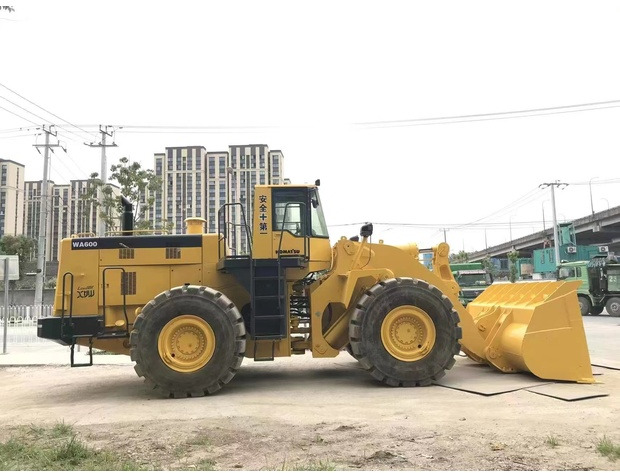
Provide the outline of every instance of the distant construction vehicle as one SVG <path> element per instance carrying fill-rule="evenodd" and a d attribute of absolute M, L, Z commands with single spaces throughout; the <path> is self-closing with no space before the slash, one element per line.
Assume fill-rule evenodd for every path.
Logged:
<path fill-rule="evenodd" d="M 581 284 L 577 290 L 579 303 L 582 315 L 600 315 L 605 308 L 608 314 L 614 316 L 620 316 L 620 266 L 615 257 L 610 257 L 606 255 L 594 256 L 590 261 L 582 261 L 563 263 L 558 266 L 558 280 L 580 280 Z"/>
<path fill-rule="evenodd" d="M 468 262 L 466 263 L 451 263 L 450 266 L 453 276 L 460 288 L 459 299 L 463 306 L 465 307 L 483 292 L 488 287 L 493 283 L 493 277 L 491 273 L 486 270 L 481 262 Z"/>
<path fill-rule="evenodd" d="M 123 235 L 97 238 L 73 238 L 62 240 L 53 317 L 39 320 L 39 336 L 71 345 L 71 365 L 75 343 L 132 356 L 137 374 L 166 397 L 203 396 L 217 391 L 234 378 L 245 356 L 260 361 L 309 352 L 315 357 L 335 357 L 346 347 L 372 377 L 390 386 L 427 386 L 444 375 L 455 363 L 455 357 L 461 349 L 476 361 L 491 365 L 504 372 L 529 371 L 542 378 L 594 383 L 576 292 L 577 282 L 547 282 L 491 286 L 465 309 L 458 299 L 459 288 L 449 267 L 449 246 L 443 242 L 433 249 L 432 272 L 419 261 L 419 248 L 414 244 L 393 246 L 371 241 L 373 225 L 362 225 L 359 238 L 342 238 L 331 246 L 316 181 L 315 185 L 255 186 L 252 229 L 243 218 L 241 226 L 252 246 L 245 255 L 229 251 L 233 210 L 243 216 L 244 209 L 238 204 L 226 204 L 218 214 L 218 234 L 203 234 L 203 219 L 187 219 L 188 235 L 133 235 L 128 204 Z"/>

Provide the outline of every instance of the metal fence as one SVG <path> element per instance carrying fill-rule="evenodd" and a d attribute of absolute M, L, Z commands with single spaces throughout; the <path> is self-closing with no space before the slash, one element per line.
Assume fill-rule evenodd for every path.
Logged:
<path fill-rule="evenodd" d="M 5 319 L 7 322 L 7 346 L 16 345 L 28 345 L 49 343 L 49 340 L 37 338 L 37 311 L 35 306 L 18 305 L 8 306 L 8 314 L 5 318 L 5 307 L 0 305 L 0 334 L 3 334 Z M 48 317 L 52 315 L 52 305 L 43 305 L 41 309 L 40 317 Z"/>

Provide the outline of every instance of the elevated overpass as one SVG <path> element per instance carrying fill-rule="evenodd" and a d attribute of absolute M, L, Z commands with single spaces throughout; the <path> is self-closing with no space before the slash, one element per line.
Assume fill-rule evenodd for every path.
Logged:
<path fill-rule="evenodd" d="M 608 246 L 610 252 L 614 252 L 616 255 L 620 254 L 620 205 L 573 221 L 577 245 L 603 245 Z M 520 257 L 528 257 L 532 255 L 533 250 L 543 248 L 543 244 L 547 240 L 553 244 L 553 227 L 541 231 L 482 250 L 470 253 L 469 261 L 480 261 L 487 256 L 494 257 L 505 257 L 513 249 L 519 251 Z"/>

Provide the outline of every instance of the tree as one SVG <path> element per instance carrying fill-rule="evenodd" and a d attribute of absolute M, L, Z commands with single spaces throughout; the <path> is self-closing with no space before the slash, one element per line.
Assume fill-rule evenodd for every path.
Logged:
<path fill-rule="evenodd" d="M 519 256 L 519 252 L 515 250 L 513 250 L 507 254 L 507 256 L 510 262 L 510 280 L 513 284 L 516 281 L 518 272 L 517 267 L 517 261 Z"/>
<path fill-rule="evenodd" d="M 16 10 L 11 6 L 0 6 L 0 10 L 8 11 L 10 13 L 14 12 Z"/>
<path fill-rule="evenodd" d="M 91 174 L 88 180 L 86 189 L 80 197 L 80 201 L 82 206 L 82 228 L 86 228 L 86 220 L 90 217 L 92 209 L 96 209 L 98 215 L 104 222 L 107 229 L 116 229 L 118 221 L 118 211 L 120 204 L 115 196 L 111 184 L 104 185 L 97 172 Z M 99 190 L 103 190 L 103 205 L 100 204 L 98 196 Z"/>
<path fill-rule="evenodd" d="M 139 162 L 130 162 L 128 158 L 122 157 L 118 163 L 111 166 L 110 180 L 115 181 L 120 188 L 120 193 L 133 203 L 134 221 L 134 229 L 143 230 L 152 228 L 151 222 L 145 218 L 146 211 L 153 206 L 156 192 L 162 192 L 162 179 L 156 176 L 153 170 L 143 168 Z M 111 185 L 103 183 L 97 173 L 91 173 L 88 189 L 84 196 L 85 204 L 95 206 L 98 210 L 99 215 L 103 220 L 108 228 L 116 227 L 118 219 L 123 210 L 120 200 L 115 194 Z M 98 200 L 98 192 L 101 188 L 103 192 L 103 207 Z"/>
<path fill-rule="evenodd" d="M 0 239 L 0 253 L 8 255 L 19 255 L 19 273 L 20 279 L 23 277 L 26 260 L 34 249 L 36 245 L 36 241 L 34 239 L 21 235 L 17 236 L 5 235 Z"/>
<path fill-rule="evenodd" d="M 487 255 L 481 262 L 483 267 L 486 271 L 494 277 L 497 275 L 497 269 L 495 265 L 493 263 L 489 255 Z"/>
<path fill-rule="evenodd" d="M 457 263 L 464 263 L 469 261 L 469 255 L 466 251 L 462 250 L 457 254 L 451 254 L 449 258 L 450 262 Z"/>
<path fill-rule="evenodd" d="M 151 223 L 145 219 L 146 210 L 152 207 L 155 200 L 155 192 L 161 192 L 162 188 L 162 179 L 156 176 L 153 170 L 147 169 L 142 169 L 141 163 L 135 162 L 129 162 L 128 158 L 124 157 L 119 160 L 119 164 L 110 167 L 112 173 L 110 177 L 118 183 L 121 189 L 121 194 L 134 204 L 134 229 L 148 229 L 152 228 Z"/>

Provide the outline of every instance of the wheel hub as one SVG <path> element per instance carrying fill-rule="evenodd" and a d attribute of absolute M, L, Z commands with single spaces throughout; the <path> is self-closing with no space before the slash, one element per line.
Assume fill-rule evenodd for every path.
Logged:
<path fill-rule="evenodd" d="M 174 318 L 163 327 L 158 338 L 158 351 L 163 362 L 170 368 L 179 372 L 191 372 L 199 370 L 209 362 L 215 350 L 215 335 L 210 325 L 203 319 L 194 315 L 182 315 Z"/>
<path fill-rule="evenodd" d="M 430 352 L 434 345 L 436 336 L 434 323 L 428 314 L 417 306 L 406 305 L 394 309 L 388 313 L 382 323 L 381 330 L 381 337 L 383 345 L 387 352 L 396 359 L 408 362 L 420 360 Z"/>

